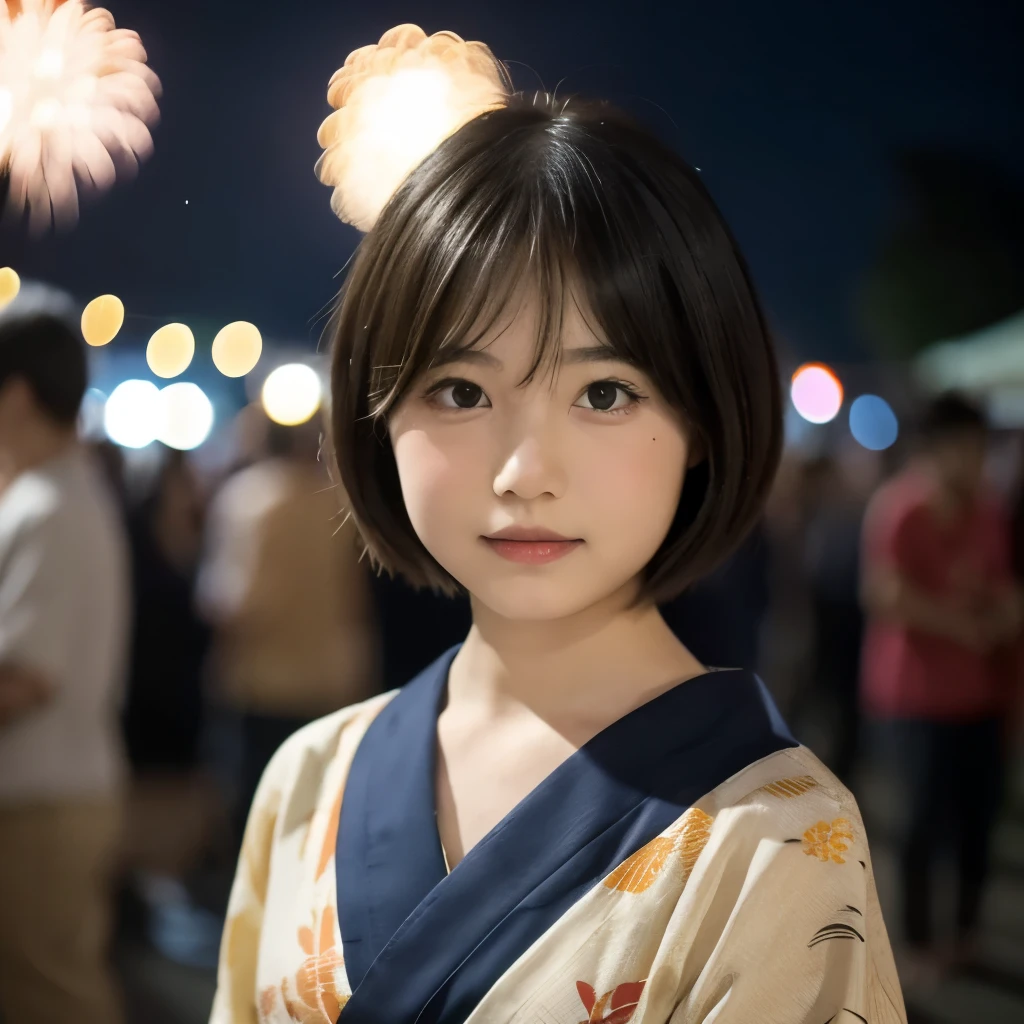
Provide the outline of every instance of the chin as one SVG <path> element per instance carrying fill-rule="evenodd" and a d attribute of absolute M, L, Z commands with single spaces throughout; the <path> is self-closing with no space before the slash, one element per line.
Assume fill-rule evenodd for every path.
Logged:
<path fill-rule="evenodd" d="M 538 622 L 558 620 L 577 615 L 608 599 L 621 588 L 608 588 L 606 581 L 588 580 L 578 573 L 548 574 L 542 573 L 526 573 L 497 577 L 493 574 L 474 588 L 472 579 L 467 581 L 467 588 L 475 601 L 494 614 L 510 621 L 525 622 Z"/>

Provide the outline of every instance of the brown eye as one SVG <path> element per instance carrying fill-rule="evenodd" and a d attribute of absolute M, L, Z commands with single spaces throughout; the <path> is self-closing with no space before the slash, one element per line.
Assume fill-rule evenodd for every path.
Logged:
<path fill-rule="evenodd" d="M 437 383 L 428 393 L 428 399 L 434 404 L 444 409 L 455 409 L 470 410 L 489 407 L 490 403 L 480 386 L 470 381 L 462 379 L 449 379 Z"/>
<path fill-rule="evenodd" d="M 479 386 L 469 382 L 462 382 L 453 386 L 451 390 L 453 403 L 460 408 L 473 408 L 477 406 L 483 394 L 482 390 Z"/>
<path fill-rule="evenodd" d="M 602 380 L 591 383 L 576 402 L 578 407 L 597 412 L 616 414 L 629 412 L 643 397 L 632 386 L 622 382 L 610 380 Z"/>
<path fill-rule="evenodd" d="M 616 385 L 606 381 L 593 383 L 588 388 L 586 394 L 591 407 L 598 411 L 607 411 L 613 408 L 620 390 Z"/>

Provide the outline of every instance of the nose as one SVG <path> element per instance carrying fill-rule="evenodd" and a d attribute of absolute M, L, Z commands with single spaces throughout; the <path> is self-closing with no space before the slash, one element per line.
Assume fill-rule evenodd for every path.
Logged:
<path fill-rule="evenodd" d="M 565 489 L 565 475 L 561 459 L 558 455 L 554 438 L 545 435 L 545 431 L 534 430 L 523 433 L 514 440 L 501 460 L 493 484 L 493 490 L 498 497 L 514 496 L 527 501 L 545 495 L 561 497 Z"/>

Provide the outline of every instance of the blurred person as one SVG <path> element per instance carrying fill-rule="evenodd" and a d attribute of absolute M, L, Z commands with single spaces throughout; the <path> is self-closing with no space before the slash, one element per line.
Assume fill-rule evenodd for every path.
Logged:
<path fill-rule="evenodd" d="M 983 484 L 988 428 L 982 411 L 962 397 L 951 393 L 934 400 L 923 418 L 919 451 L 906 469 L 879 489 L 866 514 L 863 543 L 863 594 L 868 621 L 863 657 L 862 684 L 865 713 L 887 723 L 909 796 L 901 854 L 903 922 L 909 949 L 907 968 L 912 978 L 930 978 L 943 965 L 963 963 L 969 956 L 977 926 L 988 867 L 990 839 L 1001 794 L 1005 705 L 996 664 L 996 649 L 1012 639 L 1020 625 L 1020 604 L 1012 587 L 1007 516 Z M 951 953 L 937 945 L 933 931 L 931 871 L 939 848 L 947 835 L 956 843 L 958 884 L 954 947 Z"/>
<path fill-rule="evenodd" d="M 201 759 L 205 704 L 203 674 L 210 629 L 195 609 L 194 592 L 204 526 L 204 496 L 186 453 L 167 448 L 144 496 L 130 516 L 134 603 L 133 634 L 123 729 L 133 775 L 124 860 L 131 872 L 132 894 L 141 898 L 145 912 L 142 921 L 154 946 L 169 957 L 191 963 L 207 963 L 216 945 L 217 920 L 193 904 L 186 882 L 210 845 L 217 816 L 215 793 Z"/>
<path fill-rule="evenodd" d="M 168 449 L 148 494 L 131 514 L 130 528 L 134 589 L 134 626 L 124 724 L 128 755 L 134 771 L 142 775 L 191 773 L 198 764 L 203 705 L 201 675 L 210 629 L 197 615 L 194 603 L 195 583 L 201 549 L 204 513 L 202 492 L 185 453 Z"/>
<path fill-rule="evenodd" d="M 1007 706 L 1009 710 L 1007 728 L 1009 742 L 1014 749 L 1024 743 L 1024 623 L 1022 623 L 1015 640 L 1002 652 L 1001 665 Z M 1024 594 L 1024 436 L 1019 436 L 1018 443 L 1016 482 L 1012 493 L 1011 532 L 1011 563 L 1018 594 Z"/>
<path fill-rule="evenodd" d="M 821 457 L 809 467 L 810 505 L 805 537 L 805 567 L 809 584 L 813 633 L 812 690 L 820 696 L 831 727 L 830 768 L 849 786 L 860 739 L 859 679 L 864 620 L 860 599 L 860 549 L 864 512 L 869 498 L 878 481 L 878 461 L 876 455 L 852 443 L 832 456 Z"/>
<path fill-rule="evenodd" d="M 123 450 L 120 446 L 109 440 L 87 442 L 87 446 L 94 454 L 119 507 L 127 516 L 128 502 L 128 490 L 126 480 L 126 470 Z"/>
<path fill-rule="evenodd" d="M 0 315 L 0 464 L 6 484 L 0 499 L 0 1017 L 11 1024 L 56 1024 L 71 1017 L 86 1024 L 117 1024 L 122 1013 L 107 959 L 112 902 L 110 887 L 120 830 L 123 763 L 117 725 L 128 625 L 128 569 L 122 520 L 98 465 L 76 437 L 76 420 L 87 379 L 85 347 L 75 328 L 46 305 L 15 302 Z"/>
<path fill-rule="evenodd" d="M 319 459 L 320 431 L 316 420 L 297 427 L 267 424 L 266 457 L 230 476 L 214 499 L 206 548 L 198 582 L 198 601 L 214 631 L 212 671 L 225 704 L 240 716 L 241 742 L 238 806 L 242 822 L 268 760 L 288 736 L 315 717 L 370 696 L 377 688 L 377 641 L 372 619 L 368 571 L 359 562 L 354 531 L 341 517 L 337 492 Z"/>
<path fill-rule="evenodd" d="M 767 502 L 764 523 L 766 555 L 767 601 L 758 647 L 758 666 L 788 719 L 795 721 L 801 717 L 811 688 L 813 645 L 810 586 L 804 562 L 803 549 L 809 506 L 809 458 L 797 449 L 785 450 Z"/>

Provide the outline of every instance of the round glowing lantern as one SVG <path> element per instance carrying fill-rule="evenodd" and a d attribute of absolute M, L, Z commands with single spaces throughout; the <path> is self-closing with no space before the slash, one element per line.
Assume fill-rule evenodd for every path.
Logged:
<path fill-rule="evenodd" d="M 0 310 L 13 300 L 19 293 L 21 284 L 19 275 L 10 267 L 2 267 L 0 270 Z"/>
<path fill-rule="evenodd" d="M 109 294 L 99 296 L 88 303 L 83 312 L 81 320 L 82 333 L 87 344 L 96 347 L 104 346 L 113 340 L 120 330 L 124 322 L 125 310 L 122 302 L 116 295 Z"/>
<path fill-rule="evenodd" d="M 224 375 L 230 377 L 240 377 L 250 372 L 258 363 L 262 350 L 262 336 L 254 324 L 243 321 L 239 321 L 227 325 L 219 331 L 213 342 L 212 357 L 215 366 Z"/>
<path fill-rule="evenodd" d="M 276 369 L 267 377 L 262 390 L 262 403 L 268 418 L 281 425 L 293 426 L 308 422 L 319 408 L 322 398 L 322 386 L 319 376 L 313 368 L 304 364 L 286 364 Z"/>
<path fill-rule="evenodd" d="M 192 332 L 185 324 L 173 323 L 161 328 L 154 333 L 147 346 L 147 363 L 154 374 L 164 378 L 172 378 L 182 373 L 190 364 L 195 352 L 195 340 Z"/>

